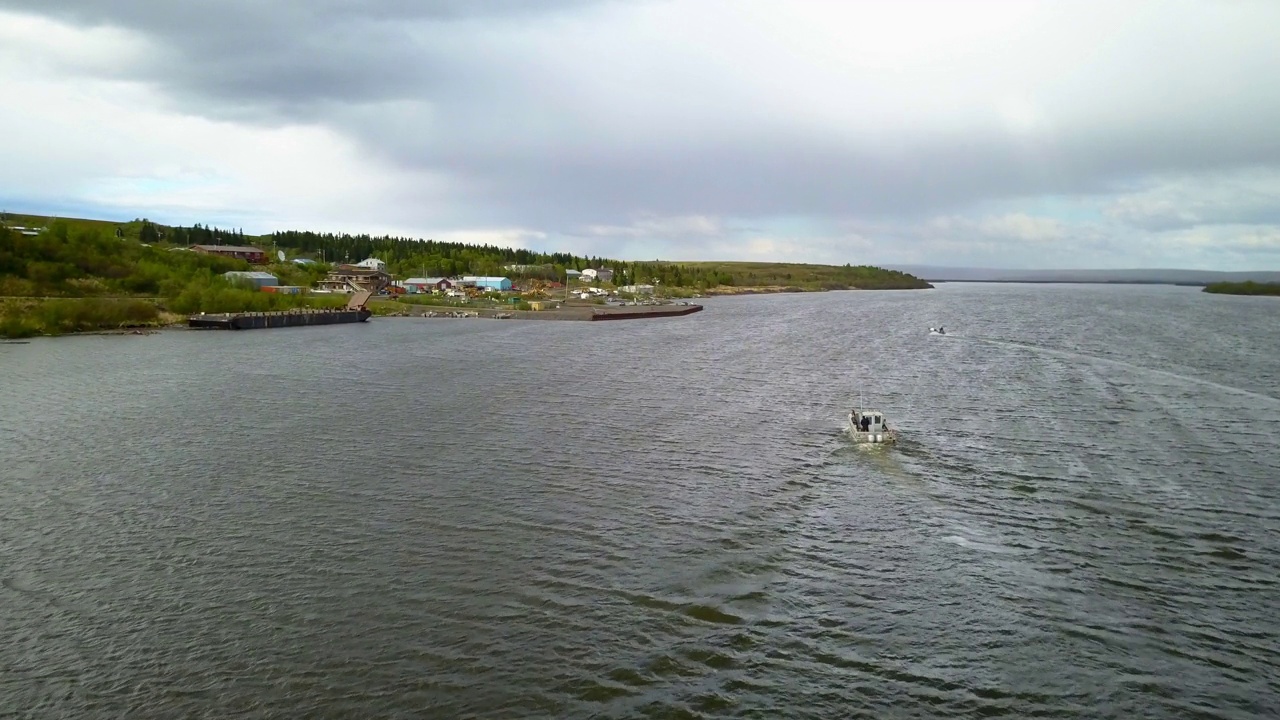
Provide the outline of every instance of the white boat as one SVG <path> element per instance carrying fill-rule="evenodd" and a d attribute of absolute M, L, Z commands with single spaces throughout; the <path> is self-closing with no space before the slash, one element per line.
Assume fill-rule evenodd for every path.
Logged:
<path fill-rule="evenodd" d="M 891 444 L 896 442 L 898 437 L 896 431 L 890 430 L 882 412 L 874 409 L 852 409 L 849 414 L 849 426 L 848 430 L 854 442 L 861 444 Z"/>
<path fill-rule="evenodd" d="M 930 327 L 930 335 L 945 335 L 947 334 L 944 328 L 940 326 L 940 327 L 936 328 Z"/>

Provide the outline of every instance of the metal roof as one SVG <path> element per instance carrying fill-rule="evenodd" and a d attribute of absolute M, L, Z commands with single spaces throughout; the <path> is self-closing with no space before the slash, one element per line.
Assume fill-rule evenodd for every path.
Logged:
<path fill-rule="evenodd" d="M 207 251 L 228 252 L 233 252 L 264 253 L 264 251 L 256 247 L 227 245 L 193 245 L 192 248 L 199 248 Z"/>
<path fill-rule="evenodd" d="M 228 271 L 223 275 L 233 277 L 259 279 L 268 279 L 277 280 L 278 278 L 271 273 L 260 271 Z"/>

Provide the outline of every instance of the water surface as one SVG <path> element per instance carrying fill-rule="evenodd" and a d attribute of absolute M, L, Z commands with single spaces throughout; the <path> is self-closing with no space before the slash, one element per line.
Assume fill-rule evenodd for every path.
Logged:
<path fill-rule="evenodd" d="M 0 347 L 0 717 L 891 718 L 895 717 L 1254 718 L 1272 714 L 1280 696 L 1280 491 L 1280 336 L 1275 299 L 1214 296 L 1175 287 L 943 284 L 937 290 L 716 298 L 690 317 L 609 324 L 379 318 L 360 326 L 69 338 Z M 906 439 L 890 452 L 863 452 L 840 435 L 845 412 L 859 398 L 886 411 Z"/>

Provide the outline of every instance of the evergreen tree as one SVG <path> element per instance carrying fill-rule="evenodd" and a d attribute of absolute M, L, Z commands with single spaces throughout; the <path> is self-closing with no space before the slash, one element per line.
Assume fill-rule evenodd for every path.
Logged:
<path fill-rule="evenodd" d="M 159 242 L 160 236 L 155 225 L 148 220 L 144 219 L 140 230 L 139 241 L 143 244 L 151 245 Z"/>

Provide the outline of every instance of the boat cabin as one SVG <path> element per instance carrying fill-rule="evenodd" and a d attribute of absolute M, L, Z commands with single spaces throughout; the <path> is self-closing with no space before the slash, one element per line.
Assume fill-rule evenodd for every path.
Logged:
<path fill-rule="evenodd" d="M 855 430 L 862 432 L 871 432 L 876 433 L 888 431 L 887 425 L 883 413 L 877 410 L 851 410 L 850 419 Z"/>

